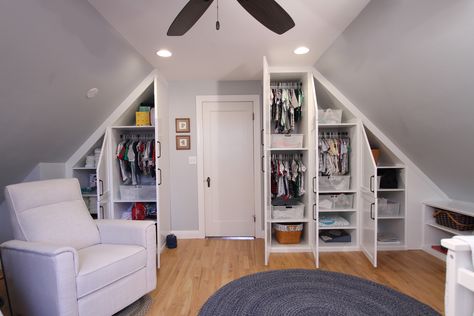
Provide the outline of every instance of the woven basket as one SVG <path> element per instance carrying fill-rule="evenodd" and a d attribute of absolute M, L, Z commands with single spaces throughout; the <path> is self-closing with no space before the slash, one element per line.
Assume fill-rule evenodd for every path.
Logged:
<path fill-rule="evenodd" d="M 303 224 L 274 224 L 275 233 L 275 237 L 278 243 L 283 244 L 297 244 L 300 242 L 303 229 Z"/>
<path fill-rule="evenodd" d="M 455 229 L 461 231 L 467 231 L 474 230 L 474 217 L 469 216 L 449 211 L 438 209 L 434 211 L 433 216 L 436 220 L 436 223 L 443 226 Z"/>

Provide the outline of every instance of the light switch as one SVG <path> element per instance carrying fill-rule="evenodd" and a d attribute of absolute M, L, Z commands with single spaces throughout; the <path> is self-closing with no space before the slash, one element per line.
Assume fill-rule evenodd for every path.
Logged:
<path fill-rule="evenodd" d="M 197 163 L 197 157 L 195 156 L 190 156 L 189 155 L 188 160 L 189 165 L 196 165 Z"/>

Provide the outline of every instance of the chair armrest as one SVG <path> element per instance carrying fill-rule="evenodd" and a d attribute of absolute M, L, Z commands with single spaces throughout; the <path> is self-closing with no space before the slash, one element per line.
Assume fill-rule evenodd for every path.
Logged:
<path fill-rule="evenodd" d="M 146 248 L 150 246 L 149 244 L 152 239 L 156 247 L 156 233 L 155 222 L 151 221 L 141 221 L 119 220 L 95 220 L 96 224 L 99 230 L 102 243 L 109 244 L 125 244 L 142 246 Z"/>
<path fill-rule="evenodd" d="M 11 240 L 0 245 L 1 256 L 3 264 L 5 277 L 15 314 L 31 315 L 35 314 L 48 315 L 77 315 L 78 308 L 77 303 L 76 278 L 78 270 L 78 254 L 74 248 L 60 246 L 37 242 L 29 242 L 17 240 Z"/>

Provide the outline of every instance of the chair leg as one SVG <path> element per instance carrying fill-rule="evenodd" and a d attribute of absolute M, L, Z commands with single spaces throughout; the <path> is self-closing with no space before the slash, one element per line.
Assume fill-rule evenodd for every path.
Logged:
<path fill-rule="evenodd" d="M 0 265 L 3 275 L 4 282 L 5 286 L 6 293 L 10 315 L 14 316 L 12 306 L 8 289 L 8 287 L 6 275 L 3 263 L 3 259 L 0 250 Z"/>

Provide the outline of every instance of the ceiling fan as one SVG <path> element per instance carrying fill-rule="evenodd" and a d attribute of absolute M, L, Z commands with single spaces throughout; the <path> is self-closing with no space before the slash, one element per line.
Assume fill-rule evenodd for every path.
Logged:
<path fill-rule="evenodd" d="M 237 0 L 244 9 L 263 25 L 272 31 L 280 35 L 293 28 L 295 24 L 293 20 L 285 10 L 274 0 Z M 193 26 L 212 4 L 214 0 L 189 0 L 189 1 L 176 17 L 169 28 L 167 34 L 169 36 L 182 36 Z M 217 18 L 216 28 L 217 30 L 221 27 Z"/>

